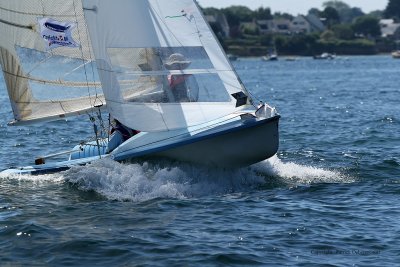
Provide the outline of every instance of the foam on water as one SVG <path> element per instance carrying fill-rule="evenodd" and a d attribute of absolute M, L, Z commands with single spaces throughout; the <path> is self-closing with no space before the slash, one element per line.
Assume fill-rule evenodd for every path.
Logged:
<path fill-rule="evenodd" d="M 342 183 L 353 182 L 354 180 L 337 172 L 317 168 L 309 166 L 303 166 L 291 162 L 285 163 L 275 156 L 270 159 L 247 168 L 235 169 L 219 169 L 196 166 L 184 163 L 154 162 L 123 164 L 108 159 L 104 159 L 87 166 L 75 167 L 63 173 L 63 177 L 67 181 L 77 185 L 79 189 L 87 191 L 93 190 L 110 199 L 137 201 L 144 201 L 156 198 L 176 198 L 180 199 L 198 197 L 210 195 L 217 195 L 256 189 L 269 183 L 270 179 L 278 180 L 278 183 L 284 186 L 302 185 L 316 183 Z"/>
<path fill-rule="evenodd" d="M 0 173 L 0 180 L 15 180 L 27 182 L 32 182 L 36 184 L 45 183 L 50 183 L 48 182 L 55 183 L 60 183 L 64 182 L 64 178 L 61 173 L 51 174 L 36 175 L 20 174 L 12 174 Z"/>
<path fill-rule="evenodd" d="M 156 198 L 180 198 L 197 197 L 207 195 L 222 194 L 244 190 L 264 184 L 264 177 L 257 174 L 246 169 L 226 170 L 220 169 L 213 169 L 181 163 L 173 164 L 164 162 L 158 163 L 153 162 L 122 164 L 109 159 L 105 159 L 84 167 L 75 167 L 63 174 L 66 181 L 77 184 L 80 189 L 85 190 L 93 190 L 101 194 L 110 199 L 139 201 L 143 201 Z"/>
<path fill-rule="evenodd" d="M 351 183 L 355 181 L 355 179 L 349 176 L 336 171 L 328 170 L 311 166 L 300 165 L 292 162 L 284 162 L 275 155 L 269 159 L 259 163 L 252 166 L 252 170 L 263 174 L 272 177 L 280 179 L 284 183 L 291 185 L 300 185 L 318 183 Z"/>
<path fill-rule="evenodd" d="M 175 198 L 180 199 L 247 191 L 270 185 L 282 187 L 287 187 L 317 183 L 345 183 L 354 182 L 354 179 L 339 172 L 308 166 L 301 165 L 291 162 L 284 162 L 276 156 L 249 167 L 238 169 L 223 169 L 211 168 L 182 163 L 172 163 L 168 161 L 151 161 L 140 163 L 121 164 L 110 159 L 103 159 L 88 165 L 75 167 L 62 173 L 35 176 L 29 175 L 0 175 L 0 179 L 5 179 L 32 182 L 36 184 L 47 183 L 58 183 L 69 182 L 75 184 L 80 190 L 89 191 L 93 190 L 109 199 L 136 201 L 144 201 L 157 198 Z"/>

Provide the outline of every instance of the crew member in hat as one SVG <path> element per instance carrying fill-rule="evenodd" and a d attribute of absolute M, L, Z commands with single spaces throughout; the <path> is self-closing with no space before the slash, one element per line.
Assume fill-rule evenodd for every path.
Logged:
<path fill-rule="evenodd" d="M 168 84 L 171 90 L 174 97 L 174 102 L 197 102 L 199 93 L 199 88 L 197 82 L 195 78 L 192 74 L 169 74 L 167 78 L 168 78 Z M 188 61 L 181 53 L 175 53 L 170 55 L 168 59 L 164 65 L 167 70 L 183 70 L 189 67 L 192 61 Z"/>

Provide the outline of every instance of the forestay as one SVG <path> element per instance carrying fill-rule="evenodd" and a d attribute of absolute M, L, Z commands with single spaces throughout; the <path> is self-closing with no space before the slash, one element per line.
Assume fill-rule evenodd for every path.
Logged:
<path fill-rule="evenodd" d="M 245 91 L 221 48 L 193 0 L 117 0 L 113 1 L 97 0 L 83 0 L 85 16 L 92 42 L 100 77 L 107 103 L 108 109 L 113 116 L 129 127 L 143 131 L 161 131 L 188 127 L 216 119 L 235 112 L 237 101 L 231 94 Z"/>
<path fill-rule="evenodd" d="M 0 63 L 2 67 L 15 120 L 15 123 L 21 123 L 50 120 L 70 115 L 79 114 L 86 112 L 95 106 L 99 106 L 105 103 L 97 73 L 91 46 L 87 33 L 87 29 L 80 0 L 1 0 L 0 5 Z"/>

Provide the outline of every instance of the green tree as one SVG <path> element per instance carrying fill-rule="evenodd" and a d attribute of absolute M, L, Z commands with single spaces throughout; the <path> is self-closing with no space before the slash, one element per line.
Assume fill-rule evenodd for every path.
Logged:
<path fill-rule="evenodd" d="M 248 24 L 242 24 L 240 27 L 241 32 L 248 35 L 259 35 L 259 30 L 256 24 L 250 23 L 246 23 Z"/>
<path fill-rule="evenodd" d="M 206 15 L 216 15 L 221 12 L 220 11 L 220 10 L 216 8 L 210 7 L 206 8 L 202 8 L 203 13 Z"/>
<path fill-rule="evenodd" d="M 384 14 L 384 11 L 380 10 L 376 10 L 371 12 L 367 15 L 369 16 L 376 17 L 378 19 L 379 19 L 383 18 Z"/>
<path fill-rule="evenodd" d="M 336 40 L 336 38 L 335 33 L 331 30 L 327 30 L 321 34 L 320 39 L 324 41 L 332 41 Z"/>
<path fill-rule="evenodd" d="M 259 20 L 268 20 L 272 19 L 272 16 L 270 8 L 265 8 L 261 7 L 254 11 L 254 17 Z"/>
<path fill-rule="evenodd" d="M 331 1 L 327 1 L 323 3 L 323 8 L 332 7 L 339 11 L 340 10 L 346 9 L 350 9 L 350 6 L 347 4 L 341 1 L 335 0 Z"/>
<path fill-rule="evenodd" d="M 387 18 L 395 18 L 399 19 L 400 17 L 400 0 L 389 0 L 388 4 L 385 10 L 384 11 L 384 16 Z"/>
<path fill-rule="evenodd" d="M 339 15 L 342 23 L 350 23 L 352 22 L 358 17 L 364 16 L 366 14 L 359 8 L 356 7 L 348 9 L 339 11 Z"/>
<path fill-rule="evenodd" d="M 321 17 L 325 18 L 326 19 L 326 23 L 329 28 L 333 25 L 338 24 L 340 21 L 339 15 L 336 9 L 332 7 L 326 7 L 321 13 Z"/>
<path fill-rule="evenodd" d="M 351 26 L 347 24 L 340 24 L 332 26 L 332 30 L 334 34 L 337 39 L 348 40 L 354 39 L 354 32 Z"/>
<path fill-rule="evenodd" d="M 274 18 L 281 18 L 291 20 L 294 18 L 293 15 L 287 13 L 275 12 L 273 15 Z"/>
<path fill-rule="evenodd" d="M 333 1 L 328 1 L 323 3 L 323 5 L 326 9 L 326 7 L 331 7 L 336 9 L 340 18 L 341 23 L 350 23 L 357 17 L 365 15 L 363 11 L 360 8 L 356 7 L 351 7 L 347 4 L 341 1 L 335 0 Z"/>
<path fill-rule="evenodd" d="M 270 46 L 272 45 L 274 40 L 274 36 L 271 34 L 264 34 L 260 36 L 259 40 L 261 45 L 266 46 Z"/>
<path fill-rule="evenodd" d="M 275 46 L 278 51 L 283 54 L 287 54 L 306 55 L 312 55 L 316 45 L 318 37 L 313 35 L 296 35 L 292 37 L 280 36 L 275 37 Z"/>
<path fill-rule="evenodd" d="M 320 17 L 321 11 L 319 9 L 315 8 L 311 8 L 308 12 L 308 15 L 314 15 L 318 17 Z"/>
<path fill-rule="evenodd" d="M 378 19 L 374 17 L 368 16 L 363 16 L 356 19 L 352 26 L 353 29 L 356 34 L 361 34 L 365 36 L 377 37 L 381 35 L 381 31 Z"/>
<path fill-rule="evenodd" d="M 229 26 L 232 27 L 239 26 L 241 22 L 248 22 L 252 20 L 253 16 L 253 11 L 247 7 L 245 6 L 230 6 L 230 7 L 223 9 L 222 10 L 222 11 L 226 16 Z"/>

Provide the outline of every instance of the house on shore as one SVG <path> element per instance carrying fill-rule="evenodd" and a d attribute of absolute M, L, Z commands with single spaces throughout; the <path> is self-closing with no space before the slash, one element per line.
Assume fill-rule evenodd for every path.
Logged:
<path fill-rule="evenodd" d="M 317 32 L 323 32 L 325 29 L 325 27 L 321 20 L 317 16 L 313 15 L 304 16 L 300 14 L 291 21 L 287 19 L 282 18 L 270 20 L 258 20 L 254 22 L 258 27 L 260 34 L 307 34 Z"/>
<path fill-rule="evenodd" d="M 381 19 L 379 22 L 380 27 L 381 29 L 382 37 L 385 38 L 389 38 L 395 40 L 400 40 L 400 23 L 394 23 L 396 22 L 392 19 Z"/>
<path fill-rule="evenodd" d="M 312 14 L 310 14 L 306 16 L 302 15 L 299 15 L 292 20 L 291 25 L 291 32 L 294 33 L 303 33 L 307 34 L 314 33 L 319 33 L 325 31 L 325 27 L 320 18 Z"/>
<path fill-rule="evenodd" d="M 291 34 L 291 30 L 290 29 L 291 25 L 291 21 L 287 19 L 279 18 L 280 19 L 266 20 L 257 20 L 253 21 L 253 23 L 257 28 L 258 26 L 258 30 L 261 35 L 272 34 Z"/>

